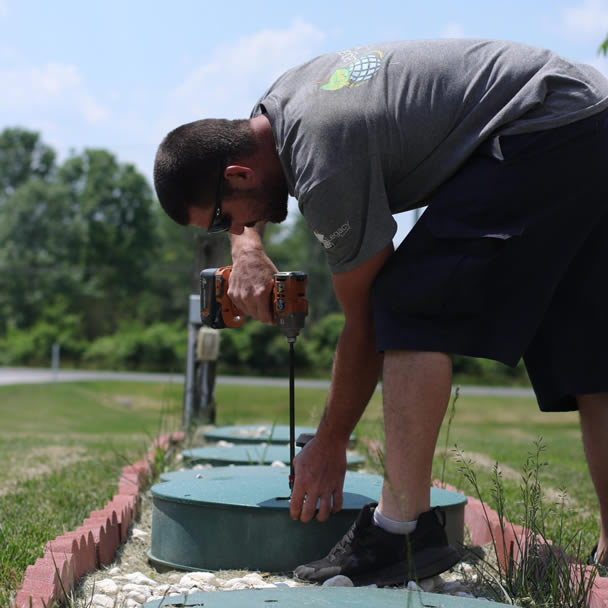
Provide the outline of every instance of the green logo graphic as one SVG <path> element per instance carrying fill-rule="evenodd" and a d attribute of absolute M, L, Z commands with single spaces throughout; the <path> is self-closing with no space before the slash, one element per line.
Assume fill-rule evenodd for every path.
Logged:
<path fill-rule="evenodd" d="M 356 60 L 347 67 L 338 69 L 333 73 L 328 82 L 320 87 L 322 90 L 337 90 L 347 86 L 351 87 L 358 86 L 370 79 L 381 69 L 382 65 L 383 53 L 376 49 L 369 54 Z"/>

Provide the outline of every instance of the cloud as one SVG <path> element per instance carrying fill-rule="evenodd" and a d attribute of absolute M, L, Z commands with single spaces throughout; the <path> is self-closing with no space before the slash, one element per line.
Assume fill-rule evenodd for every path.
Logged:
<path fill-rule="evenodd" d="M 97 102 L 93 97 L 85 93 L 79 97 L 79 104 L 81 113 L 87 122 L 92 123 L 97 123 L 106 119 L 109 115 L 108 110 Z"/>
<path fill-rule="evenodd" d="M 8 69 L 0 67 L 0 90 L 4 91 L 0 99 L 0 109 L 21 111 L 34 109 L 41 112 L 62 108 L 77 112 L 86 122 L 95 123 L 106 118 L 108 114 L 107 110 L 94 100 L 84 86 L 78 69 L 75 65 L 50 62 L 42 66 L 30 66 Z"/>
<path fill-rule="evenodd" d="M 588 36 L 592 36 L 598 39 L 603 36 L 608 32 L 608 0 L 583 0 L 580 5 L 563 8 L 561 12 L 561 24 L 567 34 L 583 37 Z"/>
<path fill-rule="evenodd" d="M 461 24 L 453 22 L 444 26 L 439 37 L 444 38 L 463 38 L 466 36 L 464 28 Z"/>
<path fill-rule="evenodd" d="M 324 32 L 300 19 L 295 19 L 287 29 L 265 29 L 217 48 L 206 61 L 188 75 L 169 95 L 172 117 L 180 116 L 181 122 L 211 116 L 231 118 L 248 116 L 251 108 L 256 100 L 277 77 L 286 70 L 318 53 L 325 36 Z"/>

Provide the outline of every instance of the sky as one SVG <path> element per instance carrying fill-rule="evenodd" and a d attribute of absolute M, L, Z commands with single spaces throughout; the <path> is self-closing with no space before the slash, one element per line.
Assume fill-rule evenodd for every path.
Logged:
<path fill-rule="evenodd" d="M 107 148 L 122 162 L 132 162 L 150 181 L 156 148 L 167 131 L 183 123 L 207 117 L 246 118 L 263 91 L 284 71 L 317 55 L 370 43 L 402 39 L 424 39 L 457 37 L 496 38 L 549 48 L 566 57 L 593 65 L 608 76 L 608 60 L 597 55 L 597 48 L 608 32 L 608 0 L 417 0 L 338 0 L 276 1 L 140 0 L 0 0 L 0 129 L 17 126 L 40 132 L 43 140 L 58 152 L 60 161 L 85 148 Z M 411 224 L 411 213 L 400 218 L 399 240 Z"/>

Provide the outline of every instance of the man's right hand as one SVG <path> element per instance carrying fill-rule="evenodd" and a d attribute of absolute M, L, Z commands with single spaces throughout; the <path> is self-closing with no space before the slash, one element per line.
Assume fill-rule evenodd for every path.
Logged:
<path fill-rule="evenodd" d="M 265 323 L 273 324 L 273 316 L 271 310 L 271 294 L 275 274 L 278 270 L 261 247 L 241 249 L 237 256 L 233 250 L 233 260 L 228 292 L 229 297 L 237 307 L 248 316 Z"/>

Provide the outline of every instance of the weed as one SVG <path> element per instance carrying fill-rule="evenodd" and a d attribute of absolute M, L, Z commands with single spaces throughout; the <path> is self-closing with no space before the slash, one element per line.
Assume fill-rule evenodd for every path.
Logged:
<path fill-rule="evenodd" d="M 498 519 L 498 529 L 491 525 L 491 519 L 482 496 L 475 471 L 460 452 L 458 458 L 461 472 L 470 483 L 482 504 L 492 539 L 495 561 L 485 560 L 480 574 L 488 588 L 492 590 L 497 601 L 507 601 L 512 604 L 540 608 L 587 608 L 595 577 L 595 572 L 588 574 L 584 563 L 581 532 L 567 533 L 564 525 L 566 500 L 563 492 L 557 505 L 545 506 L 540 479 L 541 470 L 548 465 L 541 458 L 546 448 L 541 437 L 535 443 L 535 449 L 528 454 L 521 476 L 520 493 L 523 509 L 521 528 L 515 527 L 508 531 L 510 517 L 507 507 L 502 479 L 498 463 L 494 466 L 492 480 L 492 496 Z M 555 518 L 559 521 L 558 534 L 553 542 L 547 538 L 545 522 Z"/>
<path fill-rule="evenodd" d="M 460 391 L 460 386 L 457 386 L 455 390 L 449 410 L 448 415 L 446 432 L 444 452 L 443 456 L 442 469 L 440 480 L 442 487 L 445 487 L 445 472 L 446 464 L 448 456 L 448 449 L 450 434 L 451 429 L 456 410 L 455 406 L 458 400 Z"/>

